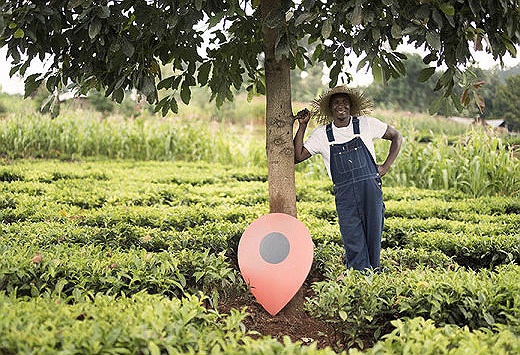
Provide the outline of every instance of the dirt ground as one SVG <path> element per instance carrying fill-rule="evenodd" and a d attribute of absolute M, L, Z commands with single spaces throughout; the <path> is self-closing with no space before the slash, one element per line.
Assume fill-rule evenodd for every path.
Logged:
<path fill-rule="evenodd" d="M 305 344 L 316 342 L 318 348 L 330 347 L 337 350 L 337 342 L 335 338 L 334 330 L 327 324 L 309 316 L 309 314 L 304 310 L 303 303 L 304 298 L 308 296 L 310 291 L 304 285 L 297 295 L 293 299 L 290 303 L 275 316 L 271 316 L 254 298 L 251 294 L 246 294 L 234 297 L 223 301 L 219 306 L 220 313 L 228 313 L 231 308 L 240 309 L 246 306 L 248 315 L 243 323 L 249 331 L 255 331 L 264 336 L 269 335 L 281 341 L 284 336 L 289 336 L 293 342 L 299 341 Z"/>

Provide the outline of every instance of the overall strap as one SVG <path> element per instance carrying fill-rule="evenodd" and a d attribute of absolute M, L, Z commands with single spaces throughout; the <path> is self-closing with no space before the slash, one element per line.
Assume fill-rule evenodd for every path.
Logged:
<path fill-rule="evenodd" d="M 358 117 L 353 117 L 353 122 L 352 120 L 353 126 L 353 130 L 355 135 L 359 135 L 360 134 L 359 121 Z"/>
<path fill-rule="evenodd" d="M 330 123 L 326 125 L 326 132 L 329 143 L 334 142 L 334 136 L 332 130 L 332 123 Z"/>

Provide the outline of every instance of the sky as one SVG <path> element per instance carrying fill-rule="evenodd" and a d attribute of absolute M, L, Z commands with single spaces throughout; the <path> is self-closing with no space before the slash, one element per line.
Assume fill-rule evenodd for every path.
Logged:
<path fill-rule="evenodd" d="M 10 65 L 10 61 L 6 57 L 6 47 L 0 49 L 0 86 L 3 92 L 9 94 L 23 94 L 24 90 L 23 80 L 18 76 L 11 78 L 9 77 Z M 484 52 L 478 52 L 473 54 L 479 67 L 483 69 L 490 69 L 500 64 L 494 61 L 491 55 Z M 352 73 L 354 80 L 350 85 L 354 87 L 359 86 L 368 86 L 373 80 L 371 73 L 366 73 L 366 69 L 362 69 L 360 72 Z M 503 59 L 505 67 L 513 67 L 520 63 L 520 57 L 513 58 L 508 54 Z M 29 75 L 41 70 L 44 68 L 44 63 L 34 60 L 26 74 Z M 413 47 L 403 47 L 398 49 L 408 53 L 417 52 Z M 357 65 L 357 58 L 351 58 L 351 60 L 356 67 Z"/>

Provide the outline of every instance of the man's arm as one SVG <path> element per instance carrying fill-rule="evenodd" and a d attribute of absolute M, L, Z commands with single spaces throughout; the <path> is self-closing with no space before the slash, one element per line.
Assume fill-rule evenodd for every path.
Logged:
<path fill-rule="evenodd" d="M 391 166 L 395 160 L 400 150 L 402 142 L 402 137 L 401 133 L 391 126 L 389 124 L 385 133 L 382 138 L 391 141 L 391 143 L 387 157 L 384 163 L 377 166 L 379 174 L 383 176 L 388 172 Z"/>
<path fill-rule="evenodd" d="M 295 118 L 299 121 L 299 126 L 293 141 L 294 147 L 294 160 L 296 164 L 308 159 L 312 155 L 308 151 L 303 145 L 303 140 L 308 123 L 310 119 L 310 112 L 306 109 L 298 112 Z"/>

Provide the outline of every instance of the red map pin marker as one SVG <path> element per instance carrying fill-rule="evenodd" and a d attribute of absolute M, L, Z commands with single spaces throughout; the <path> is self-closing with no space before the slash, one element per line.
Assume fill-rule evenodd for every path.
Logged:
<path fill-rule="evenodd" d="M 242 275 L 256 299 L 271 315 L 275 315 L 290 301 L 300 288 L 305 280 L 311 268 L 313 257 L 313 244 L 310 233 L 303 223 L 289 215 L 281 213 L 272 213 L 260 217 L 248 226 L 241 237 L 238 248 L 238 263 Z"/>

